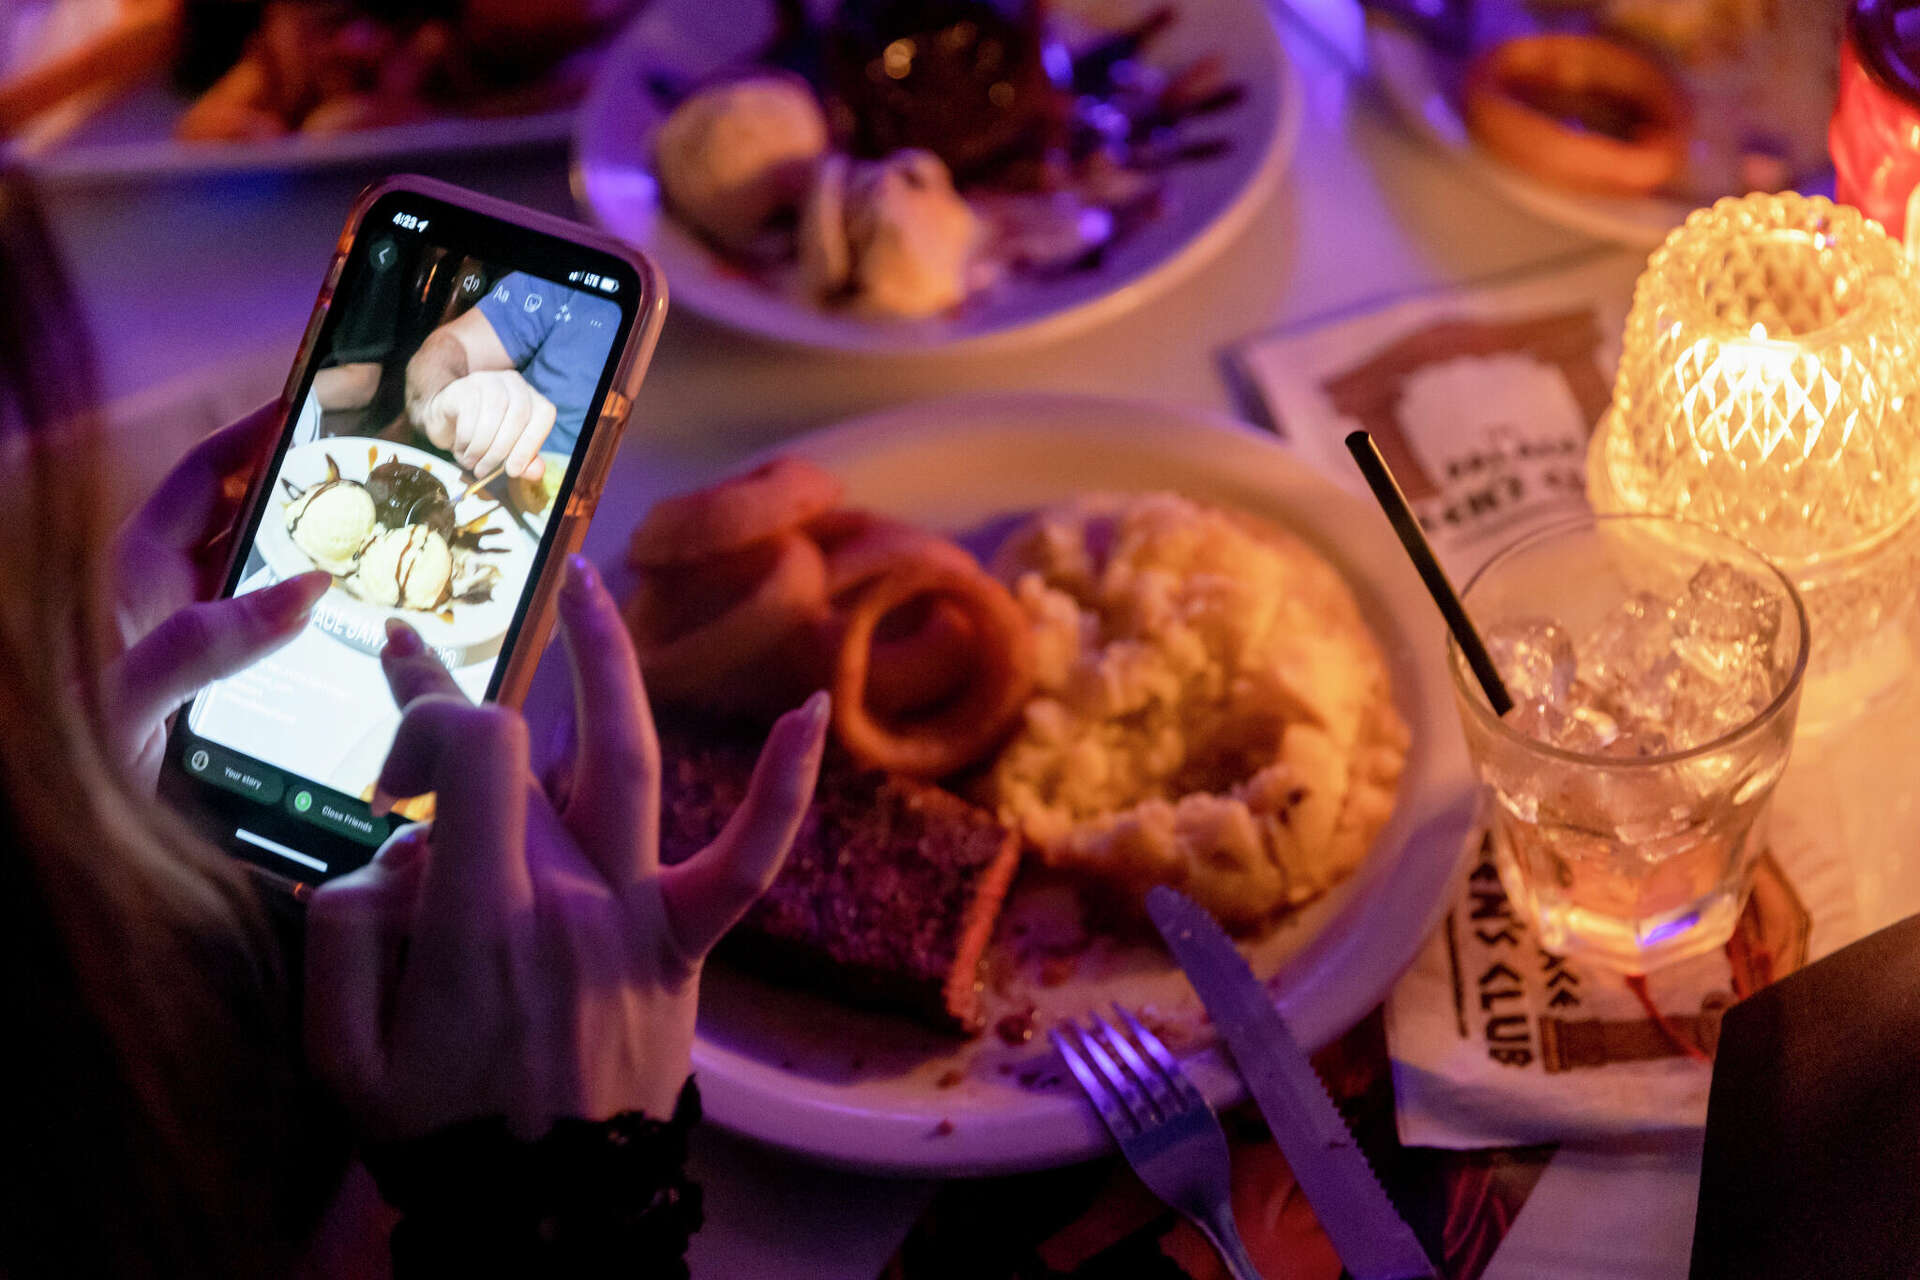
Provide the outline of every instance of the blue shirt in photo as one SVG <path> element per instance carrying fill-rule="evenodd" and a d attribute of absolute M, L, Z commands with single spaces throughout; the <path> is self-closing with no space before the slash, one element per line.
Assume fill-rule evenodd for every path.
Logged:
<path fill-rule="evenodd" d="M 576 445 L 619 326 L 620 314 L 617 304 L 604 297 L 515 271 L 502 278 L 477 305 L 524 378 L 556 406 L 556 422 L 543 449 L 570 453 Z"/>

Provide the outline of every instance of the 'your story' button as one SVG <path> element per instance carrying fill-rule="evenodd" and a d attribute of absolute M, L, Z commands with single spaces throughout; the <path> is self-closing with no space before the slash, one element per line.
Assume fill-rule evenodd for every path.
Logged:
<path fill-rule="evenodd" d="M 192 743 L 185 752 L 184 761 L 192 774 L 214 785 L 265 804 L 279 802 L 284 790 L 284 780 L 278 772 L 204 743 Z"/>

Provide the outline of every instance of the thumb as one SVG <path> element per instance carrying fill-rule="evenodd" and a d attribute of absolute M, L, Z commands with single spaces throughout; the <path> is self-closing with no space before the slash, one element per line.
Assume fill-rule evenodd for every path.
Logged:
<path fill-rule="evenodd" d="M 154 724 L 209 683 L 235 673 L 289 641 L 304 625 L 313 606 L 332 581 L 325 571 L 313 571 L 242 596 L 193 605 L 173 613 L 119 658 L 109 675 L 109 693 L 117 727 L 138 739 Z"/>
<path fill-rule="evenodd" d="M 661 872 L 661 889 L 672 935 L 686 961 L 697 962 L 767 889 L 780 869 L 805 816 L 817 783 L 830 709 L 828 696 L 823 690 L 776 722 L 757 762 L 744 799 L 715 840 L 692 859 Z"/>

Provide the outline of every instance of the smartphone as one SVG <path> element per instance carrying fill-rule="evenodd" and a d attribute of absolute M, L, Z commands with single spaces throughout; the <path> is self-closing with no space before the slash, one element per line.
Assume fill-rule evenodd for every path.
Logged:
<path fill-rule="evenodd" d="M 471 698 L 518 704 L 550 635 L 555 592 L 566 555 L 578 548 L 664 319 L 665 285 L 645 256 L 592 230 L 424 178 L 400 177 L 368 190 L 351 211 L 281 399 L 284 423 L 270 461 L 243 507 L 223 594 L 240 595 L 319 567 L 334 577 L 301 633 L 273 654 L 203 690 L 175 719 L 161 771 L 161 793 L 207 825 L 209 834 L 235 855 L 298 885 L 312 885 L 363 865 L 409 811 L 376 818 L 367 803 L 400 719 L 379 667 L 389 617 L 412 624 Z M 474 456 L 481 433 L 500 447 Z"/>

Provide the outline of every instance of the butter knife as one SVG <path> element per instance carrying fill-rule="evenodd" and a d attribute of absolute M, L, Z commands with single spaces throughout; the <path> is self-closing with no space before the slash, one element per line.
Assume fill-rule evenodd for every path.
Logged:
<path fill-rule="evenodd" d="M 1151 890 L 1146 899 L 1149 916 L 1201 998 L 1292 1171 L 1344 1265 L 1355 1280 L 1411 1280 L 1436 1276 L 1431 1261 L 1384 1191 L 1299 1043 L 1239 952 L 1207 911 L 1177 892 L 1163 886 Z"/>

